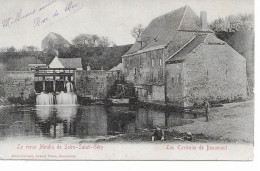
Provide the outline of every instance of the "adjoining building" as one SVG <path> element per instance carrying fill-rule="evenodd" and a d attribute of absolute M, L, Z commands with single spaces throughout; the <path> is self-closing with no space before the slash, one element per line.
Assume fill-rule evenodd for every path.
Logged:
<path fill-rule="evenodd" d="M 56 58 L 55 56 L 49 65 L 49 68 L 76 68 L 76 70 L 82 70 L 82 63 L 81 58 L 58 58 L 56 55 Z"/>
<path fill-rule="evenodd" d="M 199 18 L 189 6 L 185 6 L 154 19 L 143 32 L 140 37 L 127 52 L 122 56 L 122 60 L 125 80 L 130 83 L 134 84 L 138 98 L 141 102 L 164 104 L 179 107 L 188 107 L 197 103 L 201 103 L 206 99 L 213 102 L 228 100 L 245 99 L 247 95 L 246 59 L 237 52 L 226 43 L 216 37 L 213 31 L 208 27 L 207 20 L 207 13 L 202 11 Z"/>
<path fill-rule="evenodd" d="M 123 80 L 124 78 L 122 74 L 123 72 L 123 65 L 124 64 L 120 63 L 118 65 L 109 70 L 115 77 L 116 75 L 117 80 Z"/>

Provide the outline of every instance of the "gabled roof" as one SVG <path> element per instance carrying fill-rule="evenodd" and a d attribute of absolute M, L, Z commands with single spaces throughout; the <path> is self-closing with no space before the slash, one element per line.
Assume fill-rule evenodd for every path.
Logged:
<path fill-rule="evenodd" d="M 118 65 L 109 70 L 110 71 L 122 71 L 123 69 L 123 65 L 124 64 L 120 63 Z"/>
<path fill-rule="evenodd" d="M 192 39 L 178 51 L 170 57 L 167 61 L 167 62 L 176 61 L 180 61 L 186 58 L 188 55 L 190 53 L 195 49 L 202 43 L 203 43 L 203 42 L 207 36 L 208 35 L 198 35 L 196 36 Z"/>
<path fill-rule="evenodd" d="M 141 35 L 140 40 L 143 42 L 142 49 L 141 48 L 141 43 L 139 42 L 135 42 L 133 46 L 130 49 L 124 56 L 127 55 L 138 52 L 139 50 L 143 50 L 153 47 L 161 46 L 164 45 L 168 45 L 169 42 L 174 41 L 187 42 L 185 41 L 181 41 L 182 37 L 175 38 L 176 34 L 183 32 L 190 35 L 195 33 L 196 32 L 200 31 L 201 33 L 201 26 L 200 19 L 195 13 L 189 6 L 185 6 L 180 8 L 159 17 L 158 17 L 151 21 L 151 22 Z M 204 32 L 212 32 L 209 28 Z M 195 36 L 193 34 L 193 36 L 191 38 Z"/>
<path fill-rule="evenodd" d="M 203 43 L 207 45 L 221 45 L 225 44 L 225 42 L 217 38 L 212 34 L 198 34 L 186 44 L 175 53 L 169 57 L 166 61 L 166 63 L 176 62 L 180 62 L 186 59 L 190 53 L 195 52 L 197 48 L 198 47 Z"/>
<path fill-rule="evenodd" d="M 65 68 L 82 68 L 82 65 L 81 58 L 58 58 L 59 60 Z"/>

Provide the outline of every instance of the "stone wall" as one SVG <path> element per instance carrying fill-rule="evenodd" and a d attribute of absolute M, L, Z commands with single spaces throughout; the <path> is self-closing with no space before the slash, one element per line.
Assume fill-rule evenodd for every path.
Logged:
<path fill-rule="evenodd" d="M 116 78 L 113 74 L 106 71 L 100 70 L 94 70 L 88 71 L 85 70 L 81 71 L 76 71 L 76 79 L 75 83 L 76 85 L 77 95 L 78 95 L 82 97 L 89 97 L 95 99 L 102 99 L 106 98 L 109 88 L 113 85 Z"/>
<path fill-rule="evenodd" d="M 164 70 L 165 66 L 164 59 L 164 49 L 156 49 L 158 50 L 153 50 L 125 57 L 124 56 L 122 60 L 123 66 L 124 71 L 125 81 L 129 83 L 133 83 L 137 92 L 138 96 L 138 100 L 142 102 L 148 103 L 165 104 L 165 92 L 164 81 L 165 75 Z"/>
<path fill-rule="evenodd" d="M 138 100 L 141 102 L 149 103 L 160 104 L 164 104 L 165 102 L 165 89 L 164 85 L 160 86 L 152 85 L 144 85 L 136 88 L 136 89 L 138 96 Z"/>
<path fill-rule="evenodd" d="M 122 59 L 124 71 L 125 80 L 128 82 L 133 83 L 136 85 L 163 85 L 164 79 L 164 53 L 163 49 L 157 49 L 159 50 L 154 50 L 146 52 L 125 57 Z"/>
<path fill-rule="evenodd" d="M 25 99 L 27 99 L 29 96 L 30 95 L 34 93 L 34 72 L 30 71 L 6 71 L 4 74 L 4 90 L 5 96 L 6 98 L 11 97 L 21 97 L 21 96 Z"/>
<path fill-rule="evenodd" d="M 202 103 L 204 99 L 208 99 L 210 101 L 219 101 L 226 100 L 231 101 L 239 99 L 245 99 L 247 95 L 246 92 L 247 79 L 246 74 L 246 62 L 245 58 L 225 43 L 221 45 L 201 44 L 192 54 L 191 52 L 189 56 L 184 63 L 184 83 L 185 91 L 184 89 L 185 106 L 189 106 L 195 103 Z"/>
<path fill-rule="evenodd" d="M 173 106 L 184 107 L 184 80 L 183 67 L 183 63 L 176 63 L 172 64 L 167 64 L 166 67 L 166 100 L 168 105 Z"/>

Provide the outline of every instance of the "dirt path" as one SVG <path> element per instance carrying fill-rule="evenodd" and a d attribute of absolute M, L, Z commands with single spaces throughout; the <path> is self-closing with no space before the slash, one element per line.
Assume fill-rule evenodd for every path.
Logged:
<path fill-rule="evenodd" d="M 169 129 L 170 132 L 174 130 L 180 133 L 190 132 L 193 134 L 202 134 L 206 136 L 212 137 L 221 141 L 246 142 L 252 143 L 254 137 L 253 133 L 254 129 L 254 101 L 245 101 L 247 102 L 232 103 L 226 104 L 222 107 L 211 108 L 209 115 L 211 119 L 207 123 L 205 118 L 201 118 L 197 119 L 194 123 L 186 125 L 174 127 Z"/>

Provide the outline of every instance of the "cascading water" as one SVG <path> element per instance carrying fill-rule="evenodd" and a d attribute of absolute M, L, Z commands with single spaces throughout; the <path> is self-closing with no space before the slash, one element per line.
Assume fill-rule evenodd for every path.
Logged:
<path fill-rule="evenodd" d="M 52 105 L 53 103 L 53 95 L 51 93 L 47 94 L 46 94 L 43 92 L 42 91 L 40 95 L 37 95 L 36 100 L 36 104 L 39 105 Z"/>
<path fill-rule="evenodd" d="M 64 93 L 62 90 L 61 93 L 56 96 L 56 103 L 57 105 L 72 104 L 77 104 L 77 98 L 76 94 L 71 92 L 72 93 Z"/>
<path fill-rule="evenodd" d="M 60 105 L 76 105 L 77 103 L 77 96 L 73 91 L 73 84 L 70 82 L 68 82 L 65 86 L 67 93 L 66 93 L 63 91 L 56 95 L 56 97 L 51 93 L 45 94 L 47 93 L 41 92 L 41 94 L 37 95 L 36 100 L 36 104 L 39 105 L 51 105 L 55 104 Z"/>

